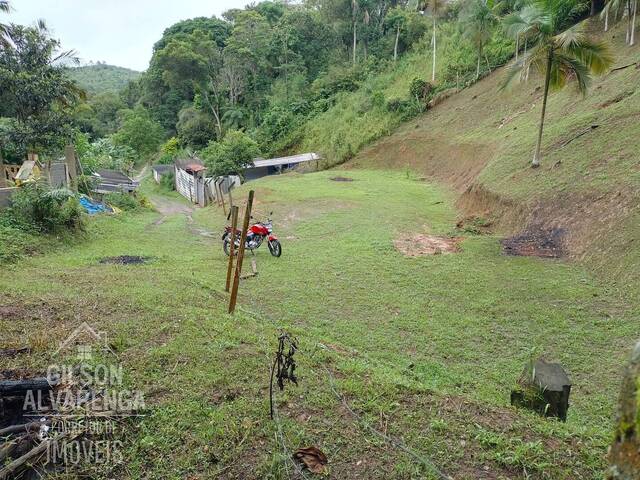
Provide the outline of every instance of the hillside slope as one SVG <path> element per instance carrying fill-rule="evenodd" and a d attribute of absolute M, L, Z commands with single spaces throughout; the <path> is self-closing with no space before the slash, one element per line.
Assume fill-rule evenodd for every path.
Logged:
<path fill-rule="evenodd" d="M 636 64 L 596 79 L 585 99 L 570 86 L 566 90 L 550 94 L 543 146 L 543 167 L 534 171 L 529 166 L 534 150 L 536 129 L 541 107 L 542 79 L 534 78 L 526 85 L 515 85 L 506 91 L 499 92 L 505 73 L 503 69 L 455 95 L 418 118 L 405 124 L 394 133 L 365 148 L 347 167 L 409 168 L 447 183 L 460 194 L 458 205 L 464 214 L 493 219 L 501 233 L 510 234 L 523 230 L 531 232 L 560 232 L 566 256 L 586 260 L 604 274 L 618 280 L 630 280 L 640 262 L 640 253 L 634 242 L 640 232 L 640 210 L 638 206 L 640 179 L 640 47 L 625 47 L 623 29 L 615 29 L 606 36 L 616 54 L 616 67 Z"/>
<path fill-rule="evenodd" d="M 108 92 L 116 92 L 125 87 L 129 81 L 136 80 L 142 73 L 122 67 L 103 64 L 94 64 L 70 69 L 70 75 L 76 82 L 90 94 L 98 94 Z"/>

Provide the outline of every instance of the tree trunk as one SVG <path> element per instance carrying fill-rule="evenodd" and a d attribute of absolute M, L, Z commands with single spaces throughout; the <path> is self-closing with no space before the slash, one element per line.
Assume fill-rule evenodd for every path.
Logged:
<path fill-rule="evenodd" d="M 542 108 L 535 154 L 531 166 L 532 168 L 536 168 L 540 166 L 540 157 L 542 137 L 546 110 L 550 81 L 551 71 L 553 56 L 553 52 L 549 49 L 546 68 L 544 92 Z"/>
<path fill-rule="evenodd" d="M 627 0 L 626 12 L 627 16 L 627 22 L 626 39 L 626 43 L 630 45 L 631 39 L 631 17 L 632 19 L 631 10 L 631 0 Z"/>
<path fill-rule="evenodd" d="M 609 11 L 608 9 L 607 9 L 605 13 L 605 18 L 604 31 L 607 32 L 608 30 Z"/>
<path fill-rule="evenodd" d="M 398 49 L 399 40 L 400 32 L 400 24 L 398 24 L 396 34 L 394 48 L 393 60 L 395 63 L 397 59 Z"/>
<path fill-rule="evenodd" d="M 633 15 L 631 27 L 630 41 L 630 45 L 633 46 L 635 43 L 635 29 L 636 25 L 637 9 L 637 0 L 634 0 L 633 7 Z"/>
<path fill-rule="evenodd" d="M 477 69 L 476 80 L 478 80 L 480 75 L 480 68 L 483 51 L 482 46 L 480 46 L 478 52 L 477 65 Z"/>
<path fill-rule="evenodd" d="M 433 51 L 432 72 L 432 83 L 435 82 L 436 62 L 436 18 L 434 13 L 433 22 L 433 30 L 432 43 Z"/>
<path fill-rule="evenodd" d="M 517 34 L 516 37 L 515 56 L 515 61 L 518 62 L 519 56 L 519 34 Z"/>
<path fill-rule="evenodd" d="M 353 25 L 353 65 L 356 65 L 356 57 L 357 37 L 357 33 L 356 26 L 357 24 L 355 19 L 354 18 Z"/>

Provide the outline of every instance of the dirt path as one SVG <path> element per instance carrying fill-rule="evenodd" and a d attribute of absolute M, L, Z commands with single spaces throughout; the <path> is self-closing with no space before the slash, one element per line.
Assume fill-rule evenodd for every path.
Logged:
<path fill-rule="evenodd" d="M 194 225 L 193 213 L 194 209 L 177 201 L 175 201 L 165 197 L 156 196 L 150 198 L 150 201 L 156 210 L 162 215 L 159 219 L 152 223 L 152 225 L 157 226 L 165 222 L 168 217 L 182 214 L 186 216 L 189 230 L 193 234 L 211 238 L 215 237 L 216 233 L 199 228 Z"/>

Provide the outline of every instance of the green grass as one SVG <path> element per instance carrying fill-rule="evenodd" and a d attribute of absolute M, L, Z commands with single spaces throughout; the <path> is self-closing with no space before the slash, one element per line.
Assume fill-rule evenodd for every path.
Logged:
<path fill-rule="evenodd" d="M 256 190 L 256 219 L 274 210 L 275 227 L 283 242 L 283 257 L 273 259 L 264 248 L 257 253 L 258 277 L 242 281 L 237 315 L 227 316 L 223 290 L 226 261 L 218 237 L 199 236 L 194 228 L 219 233 L 225 220 L 217 208 L 196 210 L 192 226 L 184 215 L 170 216 L 158 225 L 159 214 L 147 211 L 92 220 L 89 240 L 6 268 L 0 279 L 3 308 L 15 307 L 19 313 L 0 315 L 0 327 L 9 344 L 39 344 L 37 352 L 28 358 L 2 359 L 0 367 L 44 368 L 52 351 L 74 325 L 86 320 L 109 333 L 125 366 L 128 382 L 145 391 L 149 415 L 127 427 L 126 465 L 100 475 L 152 479 L 213 478 L 290 478 L 292 467 L 288 459 L 295 448 L 317 445 L 330 457 L 330 478 L 431 478 L 432 470 L 414 457 L 380 440 L 366 424 L 395 438 L 454 478 L 480 478 L 488 470 L 497 478 L 569 479 L 601 478 L 607 446 L 611 438 L 620 371 L 637 330 L 628 293 L 608 287 L 580 266 L 566 262 L 502 256 L 497 237 L 469 235 L 458 254 L 411 258 L 401 256 L 393 246 L 392 239 L 418 231 L 444 235 L 455 233 L 454 194 L 402 172 L 358 170 L 339 173 L 354 178 L 354 182 L 330 182 L 336 172 L 271 177 L 248 184 Z M 568 422 L 563 424 L 508 407 L 510 392 L 533 348 L 566 365 L 574 383 Z M 282 438 L 268 414 L 268 370 L 282 328 L 299 337 L 298 370 L 300 383 L 276 394 Z M 99 258 L 123 254 L 151 256 L 151 263 L 128 267 L 98 264 Z M 335 380 L 336 388 L 362 420 L 354 419 L 335 396 L 327 370 Z M 242 198 L 246 186 L 233 197 Z M 156 191 L 147 185 L 147 196 Z"/>

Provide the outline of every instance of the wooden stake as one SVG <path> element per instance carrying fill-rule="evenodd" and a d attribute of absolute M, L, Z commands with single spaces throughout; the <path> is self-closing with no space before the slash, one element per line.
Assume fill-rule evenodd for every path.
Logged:
<path fill-rule="evenodd" d="M 235 310 L 242 266 L 245 249 L 246 238 L 250 220 L 252 207 L 254 196 L 254 191 L 250 190 L 245 211 L 243 226 L 238 254 L 238 258 L 236 264 L 233 286 L 232 288 L 229 306 L 229 313 L 233 313 Z"/>
<path fill-rule="evenodd" d="M 223 211 L 223 212 L 225 216 L 227 215 L 226 210 L 225 202 L 223 193 L 222 184 L 223 180 L 224 182 L 224 178 L 220 183 L 219 185 L 220 197 L 222 203 Z"/>
<path fill-rule="evenodd" d="M 229 251 L 229 258 L 227 274 L 226 278 L 226 282 L 225 291 L 229 292 L 230 288 L 233 269 L 235 250 L 235 233 L 237 229 L 238 211 L 238 207 L 231 207 L 231 241 Z"/>

